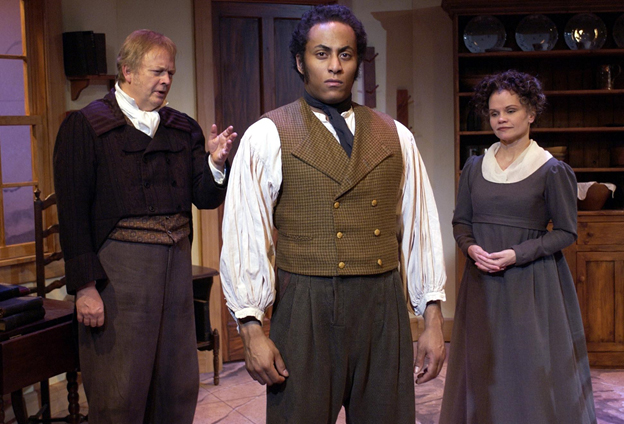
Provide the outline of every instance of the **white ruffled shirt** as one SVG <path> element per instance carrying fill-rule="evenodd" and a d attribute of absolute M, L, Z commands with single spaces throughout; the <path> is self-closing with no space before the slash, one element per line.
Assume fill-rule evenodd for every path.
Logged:
<path fill-rule="evenodd" d="M 552 156 L 549 152 L 540 147 L 534 140 L 530 140 L 529 146 L 504 170 L 500 167 L 495 156 L 500 148 L 500 142 L 494 143 L 487 151 L 484 156 L 482 164 L 482 174 L 485 179 L 490 182 L 507 184 L 514 183 L 524 180 L 536 171 L 548 161 Z"/>
<path fill-rule="evenodd" d="M 273 214 L 282 182 L 281 144 L 277 128 L 271 119 L 264 118 L 251 125 L 243 136 L 233 163 L 224 209 L 223 231 L 223 243 L 220 266 L 220 276 L 228 307 L 237 319 L 252 316 L 262 322 L 266 309 L 273 304 L 275 296 L 275 248 Z M 400 242 L 400 270 L 403 280 L 407 285 L 410 298 L 416 314 L 422 314 L 428 301 L 445 300 L 445 289 L 446 275 L 438 212 L 428 176 L 411 132 L 401 124 L 395 121 L 401 145 L 404 166 L 401 190 L 402 194 L 397 205 L 397 232 Z M 355 133 L 355 115 L 352 109 L 342 114 L 351 132 Z M 316 116 L 339 142 L 335 131 L 324 114 L 314 112 Z"/>

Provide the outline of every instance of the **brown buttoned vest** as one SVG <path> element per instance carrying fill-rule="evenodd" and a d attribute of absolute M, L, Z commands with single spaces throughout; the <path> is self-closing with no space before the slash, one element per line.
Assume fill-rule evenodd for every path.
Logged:
<path fill-rule="evenodd" d="M 361 275 L 378 274 L 397 268 L 399 255 L 397 235 L 397 208 L 403 171 L 403 163 L 399 138 L 394 121 L 388 116 L 354 103 L 356 126 L 352 155 L 350 159 L 335 138 L 315 116 L 303 99 L 299 100 L 263 115 L 275 123 L 280 136 L 283 178 L 280 195 L 274 210 L 274 220 L 278 233 L 276 263 L 278 268 L 298 274 L 318 276 Z"/>

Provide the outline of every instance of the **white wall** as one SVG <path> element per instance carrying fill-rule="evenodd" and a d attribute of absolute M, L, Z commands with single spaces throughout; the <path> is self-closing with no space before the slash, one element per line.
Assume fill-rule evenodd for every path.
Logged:
<path fill-rule="evenodd" d="M 444 316 L 453 317 L 455 302 L 455 246 L 451 229 L 451 218 L 454 205 L 452 55 L 452 22 L 440 6 L 441 0 L 345 0 L 340 2 L 348 5 L 363 23 L 368 33 L 369 43 L 379 54 L 376 59 L 377 108 L 396 117 L 396 89 L 407 89 L 413 101 L 409 107 L 411 128 L 428 171 L 438 206 L 442 228 L 448 279 L 447 288 L 447 301 L 443 306 Z M 193 23 L 192 0 L 181 0 L 173 3 L 162 0 L 137 0 L 130 2 L 118 0 L 63 0 L 64 31 L 92 30 L 105 33 L 107 40 L 107 63 L 109 74 L 116 73 L 115 58 L 118 50 L 125 37 L 135 29 L 148 28 L 168 35 L 178 45 L 177 70 L 172 89 L 168 97 L 171 106 L 196 117 L 193 42 Z M 91 86 L 84 90 L 77 101 L 70 101 L 68 83 L 67 94 L 67 109 L 78 109 L 106 94 L 105 86 Z M 355 101 L 363 103 L 362 89 L 354 94 Z M 199 263 L 197 249 L 198 243 L 194 243 L 194 263 Z"/>
<path fill-rule="evenodd" d="M 442 231 L 446 268 L 448 279 L 446 290 L 447 300 L 443 308 L 444 317 L 454 317 L 456 281 L 456 268 L 455 264 L 456 246 L 452 233 L 451 223 L 455 202 L 453 92 L 453 57 L 452 22 L 450 18 L 441 8 L 438 1 L 438 6 L 415 9 L 413 15 L 413 55 L 414 59 L 412 69 L 414 82 L 413 107 L 413 131 L 431 181 L 435 195 L 439 213 Z M 425 0 L 417 3 L 427 3 Z"/>
<path fill-rule="evenodd" d="M 196 116 L 195 94 L 194 58 L 192 0 L 177 0 L 174 5 L 170 1 L 158 0 L 136 0 L 132 1 L 114 0 L 62 0 L 63 32 L 89 30 L 106 34 L 107 69 L 109 74 L 116 74 L 116 56 L 126 36 L 136 29 L 150 29 L 165 34 L 176 43 L 178 50 L 176 61 L 176 73 L 168 100 L 171 106 L 192 116 Z M 102 97 L 107 93 L 107 87 L 100 85 L 88 86 L 77 101 L 70 101 L 69 82 L 66 101 L 68 110 L 80 109 L 92 101 Z"/>
<path fill-rule="evenodd" d="M 431 180 L 439 212 L 443 239 L 446 268 L 448 277 L 447 288 L 447 301 L 443 306 L 444 317 L 454 316 L 455 300 L 455 244 L 452 234 L 451 222 L 454 205 L 454 144 L 453 97 L 452 20 L 442 9 L 440 0 L 352 0 L 340 2 L 350 7 L 364 24 L 368 37 L 368 45 L 374 47 L 378 55 L 375 62 L 376 82 L 380 86 L 377 90 L 377 109 L 396 117 L 396 89 L 407 89 L 411 99 L 409 106 L 409 126 L 413 134 Z M 355 100 L 363 103 L 362 82 L 354 96 Z"/>

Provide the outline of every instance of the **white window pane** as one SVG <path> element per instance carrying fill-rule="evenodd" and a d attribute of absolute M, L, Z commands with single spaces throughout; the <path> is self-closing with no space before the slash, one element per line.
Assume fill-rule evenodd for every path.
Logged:
<path fill-rule="evenodd" d="M 32 182 L 31 140 L 31 126 L 0 126 L 0 155 L 2 170 L 2 181 L 4 184 L 20 182 Z"/>
<path fill-rule="evenodd" d="M 4 203 L 5 235 L 5 241 L 6 245 L 16 244 L 30 242 L 34 242 L 34 222 L 33 187 L 28 186 L 26 187 L 17 187 L 7 188 L 3 189 Z"/>
<path fill-rule="evenodd" d="M 22 34 L 21 23 L 20 0 L 0 0 L 0 54 L 15 55 L 23 55 Z"/>
<path fill-rule="evenodd" d="M 24 64 L 22 60 L 4 59 L 0 59 L 0 74 L 3 78 L 0 78 L 0 115 L 26 115 L 25 105 Z"/>

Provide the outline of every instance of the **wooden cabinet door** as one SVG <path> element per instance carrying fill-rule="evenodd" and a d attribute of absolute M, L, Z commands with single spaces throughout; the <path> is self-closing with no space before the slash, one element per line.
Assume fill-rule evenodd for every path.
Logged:
<path fill-rule="evenodd" d="M 576 286 L 585 330 L 590 361 L 590 365 L 601 366 L 614 366 L 624 364 L 624 252 L 578 252 L 576 264 L 577 277 Z"/>

